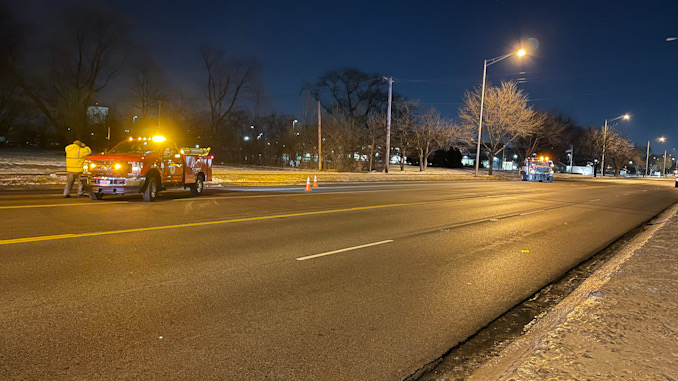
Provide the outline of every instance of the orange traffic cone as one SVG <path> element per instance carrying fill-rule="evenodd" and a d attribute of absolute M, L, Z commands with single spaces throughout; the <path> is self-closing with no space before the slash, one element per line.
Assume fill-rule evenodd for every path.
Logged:
<path fill-rule="evenodd" d="M 313 185 L 311 186 L 315 188 L 318 187 L 317 178 L 317 176 L 314 176 Z"/>
<path fill-rule="evenodd" d="M 311 191 L 310 177 L 307 177 L 307 181 L 305 191 Z"/>

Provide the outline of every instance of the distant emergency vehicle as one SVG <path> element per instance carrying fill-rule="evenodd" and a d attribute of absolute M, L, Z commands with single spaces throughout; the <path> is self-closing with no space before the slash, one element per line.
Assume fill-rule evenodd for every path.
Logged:
<path fill-rule="evenodd" d="M 537 157 L 535 153 L 532 157 L 529 157 L 523 161 L 523 164 L 520 169 L 520 174 L 522 178 L 522 181 L 541 182 L 552 182 L 554 173 L 553 168 L 553 162 L 547 157 Z"/>
<path fill-rule="evenodd" d="M 212 164 L 213 156 L 209 155 L 210 148 L 178 148 L 175 143 L 161 136 L 130 138 L 119 143 L 112 149 L 106 153 L 89 156 L 83 166 L 84 172 L 88 179 L 86 188 L 92 200 L 101 200 L 105 194 L 119 195 L 123 194 L 142 193 L 144 201 L 153 201 L 161 190 L 172 188 L 189 189 L 194 196 L 200 195 L 203 191 L 205 181 L 212 181 Z"/>

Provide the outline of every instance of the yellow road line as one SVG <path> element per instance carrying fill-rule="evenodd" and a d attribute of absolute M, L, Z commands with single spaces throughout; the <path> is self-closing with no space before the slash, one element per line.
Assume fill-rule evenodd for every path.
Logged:
<path fill-rule="evenodd" d="M 119 230 L 99 232 L 39 236 L 12 239 L 0 240 L 0 245 L 6 245 L 33 242 L 66 239 L 109 235 L 129 233 L 183 228 L 224 224 L 252 221 L 256 221 L 295 217 L 336 213 L 366 210 L 419 205 L 457 201 L 457 199 L 451 200 L 440 200 L 423 202 L 403 203 L 389 204 L 357 207 L 338 209 L 319 211 L 295 213 L 267 216 L 254 217 L 212 221 L 172 225 Z"/>

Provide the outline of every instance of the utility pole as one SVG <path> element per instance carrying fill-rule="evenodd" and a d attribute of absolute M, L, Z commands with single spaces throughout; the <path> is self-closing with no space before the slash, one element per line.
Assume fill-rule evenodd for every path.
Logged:
<path fill-rule="evenodd" d="M 647 149 L 646 164 L 646 169 L 645 174 L 646 178 L 648 176 L 649 166 L 649 160 L 650 146 L 650 142 L 648 139 Z"/>
<path fill-rule="evenodd" d="M 666 160 L 667 152 L 665 149 L 664 155 L 662 171 L 662 177 L 666 177 Z"/>
<path fill-rule="evenodd" d="M 387 120 L 386 144 L 385 157 L 386 155 L 385 162 L 385 173 L 389 173 L 388 172 L 390 157 L 390 140 L 391 120 L 392 98 L 392 88 L 393 80 L 392 76 L 387 78 L 389 86 L 388 97 Z"/>
<path fill-rule="evenodd" d="M 322 169 L 322 143 L 321 124 L 321 113 L 320 102 L 318 99 L 318 170 L 321 171 Z"/>
<path fill-rule="evenodd" d="M 162 99 L 158 99 L 158 119 L 157 124 L 159 129 L 160 127 L 160 123 L 162 107 Z"/>

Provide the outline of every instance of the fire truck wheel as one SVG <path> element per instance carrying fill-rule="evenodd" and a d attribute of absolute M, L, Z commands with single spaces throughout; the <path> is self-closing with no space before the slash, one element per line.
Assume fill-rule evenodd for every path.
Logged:
<path fill-rule="evenodd" d="M 143 200 L 147 202 L 152 202 L 157 197 L 159 185 L 157 184 L 159 183 L 156 177 L 152 176 L 147 179 L 147 184 L 143 192 Z"/>
<path fill-rule="evenodd" d="M 103 194 L 98 192 L 90 192 L 89 195 L 90 199 L 93 200 L 102 200 L 103 198 Z"/>
<path fill-rule="evenodd" d="M 201 175 L 199 175 L 196 180 L 195 184 L 190 188 L 191 193 L 193 196 L 197 196 L 201 195 L 204 189 L 204 181 Z"/>

